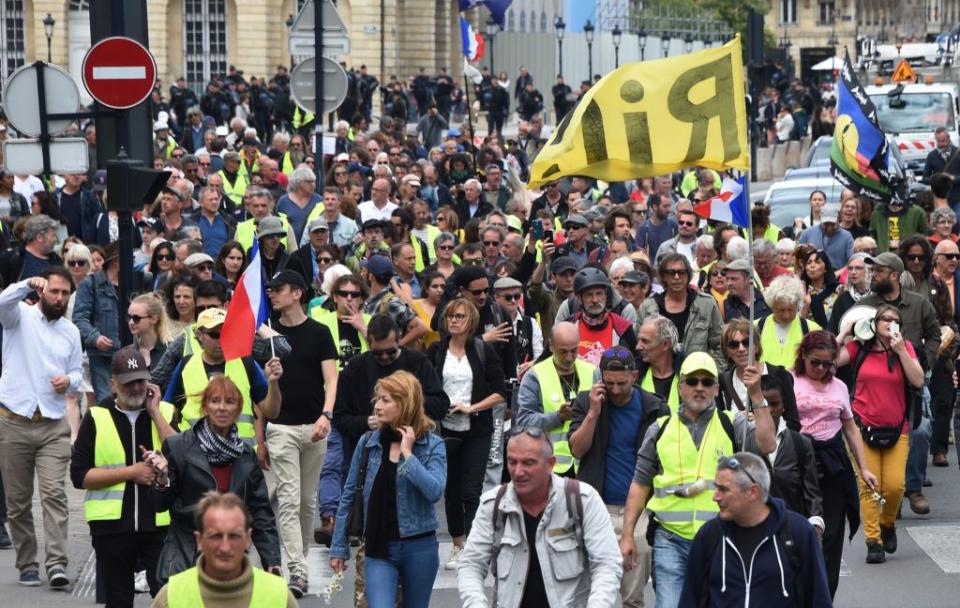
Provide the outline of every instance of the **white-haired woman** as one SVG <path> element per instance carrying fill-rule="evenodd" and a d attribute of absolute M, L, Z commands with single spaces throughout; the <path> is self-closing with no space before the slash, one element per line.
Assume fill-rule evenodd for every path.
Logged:
<path fill-rule="evenodd" d="M 776 256 L 778 265 L 791 271 L 791 273 L 794 269 L 795 263 L 795 258 L 796 242 L 789 238 L 781 238 L 776 244 Z"/>
<path fill-rule="evenodd" d="M 773 314 L 757 321 L 762 351 L 762 362 L 789 368 L 795 363 L 797 348 L 806 333 L 821 328 L 815 321 L 802 319 L 799 314 L 804 302 L 805 289 L 801 280 L 795 277 L 783 275 L 774 279 L 764 291 L 764 301 Z"/>
<path fill-rule="evenodd" d="M 332 296 L 331 292 L 333 284 L 341 277 L 347 275 L 352 274 L 351 270 L 346 266 L 338 263 L 329 267 L 323 272 L 322 281 L 318 281 L 320 285 L 320 293 L 309 301 L 308 305 L 307 314 L 309 315 L 314 308 L 321 306 L 325 303 L 332 300 Z"/>
<path fill-rule="evenodd" d="M 834 303 L 828 326 L 829 330 L 834 334 L 838 334 L 839 324 L 844 314 L 865 296 L 870 293 L 870 267 L 865 261 L 870 255 L 860 252 L 852 255 L 847 264 L 841 276 L 842 291 Z"/>
<path fill-rule="evenodd" d="M 312 170 L 305 168 L 297 168 L 290 174 L 287 193 L 278 200 L 276 207 L 277 212 L 286 216 L 295 234 L 295 242 L 299 243 L 308 219 L 318 203 L 322 202 L 322 197 L 316 193 L 317 180 Z"/>
<path fill-rule="evenodd" d="M 948 207 L 933 209 L 933 211 L 930 215 L 930 225 L 933 230 L 933 234 L 928 238 L 933 247 L 934 247 L 942 241 L 949 240 L 957 244 L 959 237 L 953 233 L 953 228 L 957 222 L 957 217 L 954 211 Z"/>

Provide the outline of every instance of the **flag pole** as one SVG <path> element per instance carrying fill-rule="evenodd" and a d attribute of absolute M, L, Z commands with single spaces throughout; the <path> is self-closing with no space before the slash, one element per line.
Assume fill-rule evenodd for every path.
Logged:
<path fill-rule="evenodd" d="M 464 60 L 464 67 L 463 74 L 465 86 L 465 94 L 467 110 L 467 120 L 470 131 L 470 143 L 473 144 L 474 130 L 472 120 L 472 109 L 469 92 L 471 84 L 466 72 L 466 66 L 467 62 L 465 57 Z"/>
<path fill-rule="evenodd" d="M 274 332 L 272 326 L 272 321 L 268 315 L 267 322 L 268 327 L 270 330 L 270 336 L 271 358 L 276 358 L 274 339 Z"/>
<path fill-rule="evenodd" d="M 755 295 L 754 291 L 755 287 L 754 275 L 753 242 L 754 238 L 753 233 L 752 210 L 750 198 L 750 180 L 748 175 L 743 181 L 743 189 L 748 215 L 748 259 L 750 271 L 749 274 L 749 321 L 751 329 L 748 335 L 748 365 L 753 365 L 755 362 L 754 354 L 755 316 Z M 742 171 L 740 175 L 745 175 Z"/>

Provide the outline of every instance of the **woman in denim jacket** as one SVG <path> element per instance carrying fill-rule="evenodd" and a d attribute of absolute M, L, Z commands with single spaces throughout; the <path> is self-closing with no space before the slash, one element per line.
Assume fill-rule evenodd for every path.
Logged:
<path fill-rule="evenodd" d="M 443 440 L 433 433 L 434 424 L 424 413 L 422 388 L 416 377 L 405 371 L 398 371 L 378 381 L 375 388 L 374 417 L 378 428 L 364 435 L 356 447 L 338 508 L 330 556 L 331 569 L 342 572 L 349 557 L 347 540 L 348 516 L 357 494 L 362 458 L 366 457 L 366 470 L 362 491 L 364 522 L 364 588 L 369 608 L 394 608 L 399 581 L 402 585 L 404 608 L 427 608 L 439 565 L 438 542 L 436 536 L 438 525 L 434 504 L 443 496 L 446 479 L 446 453 Z"/>

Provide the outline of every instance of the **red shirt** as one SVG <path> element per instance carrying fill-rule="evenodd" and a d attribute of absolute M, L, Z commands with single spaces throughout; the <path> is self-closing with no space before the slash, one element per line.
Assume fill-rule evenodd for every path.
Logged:
<path fill-rule="evenodd" d="M 910 432 L 904 417 L 906 407 L 904 385 L 907 381 L 901 364 L 897 360 L 891 373 L 887 363 L 888 352 L 870 352 L 863 361 L 857 376 L 852 408 L 866 426 L 881 426 L 892 427 L 903 424 L 902 433 Z M 845 346 L 850 356 L 852 365 L 861 346 L 857 341 L 852 341 Z M 908 353 L 912 359 L 918 359 L 911 343 L 907 341 L 905 345 Z"/>
<path fill-rule="evenodd" d="M 230 482 L 232 471 L 232 464 L 225 465 L 211 465 L 211 471 L 216 480 L 217 490 L 218 492 L 223 493 L 228 492 L 230 488 Z"/>

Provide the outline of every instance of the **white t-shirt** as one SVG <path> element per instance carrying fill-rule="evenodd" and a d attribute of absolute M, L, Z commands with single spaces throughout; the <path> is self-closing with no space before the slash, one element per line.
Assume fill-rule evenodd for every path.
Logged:
<path fill-rule="evenodd" d="M 451 403 L 463 403 L 470 404 L 472 400 L 472 393 L 473 371 L 465 354 L 462 358 L 455 357 L 448 349 L 442 371 L 443 388 Z M 470 427 L 469 415 L 457 412 L 446 414 L 441 423 L 444 428 L 454 431 L 468 431 Z"/>
<path fill-rule="evenodd" d="M 358 210 L 361 219 L 360 223 L 373 219 L 374 220 L 390 221 L 391 215 L 394 210 L 398 208 L 397 204 L 388 201 L 382 209 L 378 209 L 372 200 L 368 200 L 358 205 Z"/>

